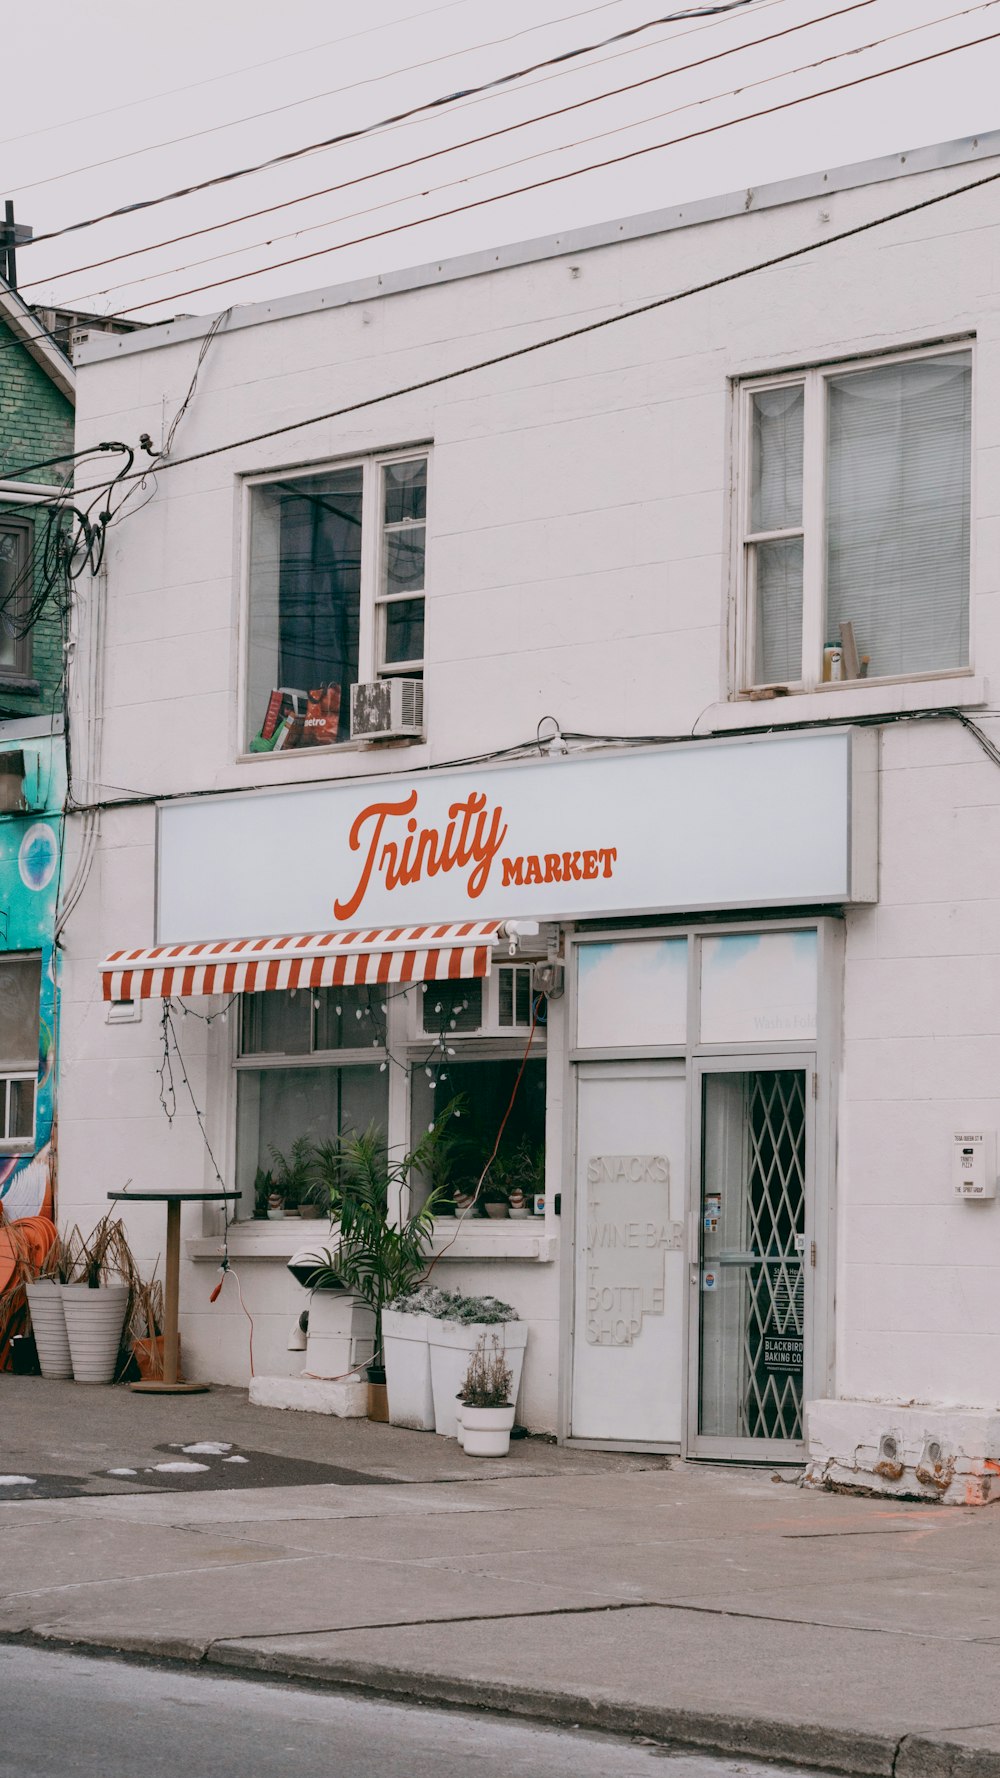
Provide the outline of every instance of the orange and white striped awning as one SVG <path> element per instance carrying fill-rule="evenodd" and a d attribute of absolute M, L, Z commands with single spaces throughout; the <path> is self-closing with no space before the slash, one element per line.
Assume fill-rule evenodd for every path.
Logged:
<path fill-rule="evenodd" d="M 501 937 L 504 923 L 497 920 L 183 944 L 114 952 L 101 965 L 104 1000 L 114 1001 L 326 987 L 485 977 L 490 973 L 493 947 Z"/>

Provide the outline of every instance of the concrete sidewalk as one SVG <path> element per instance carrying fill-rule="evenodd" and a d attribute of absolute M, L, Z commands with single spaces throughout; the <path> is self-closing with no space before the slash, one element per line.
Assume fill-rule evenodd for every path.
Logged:
<path fill-rule="evenodd" d="M 5 1528 L 0 1634 L 216 1665 L 546 1718 L 849 1772 L 909 1778 L 1000 1778 L 1000 1597 L 994 1512 L 807 1493 L 763 1470 L 696 1467 L 657 1459 L 560 1450 L 532 1439 L 513 1446 L 509 1460 L 476 1463 L 449 1441 L 382 1427 L 249 1408 L 241 1392 L 220 1389 L 201 1397 L 153 1398 L 0 1375 L 0 1524 Z"/>

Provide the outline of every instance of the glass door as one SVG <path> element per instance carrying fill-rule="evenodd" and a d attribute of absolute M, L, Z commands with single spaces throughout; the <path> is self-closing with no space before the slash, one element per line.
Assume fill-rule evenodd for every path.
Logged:
<path fill-rule="evenodd" d="M 812 1058 L 763 1057 L 705 1064 L 700 1077 L 700 1193 L 698 1235 L 690 1264 L 691 1356 L 690 1450 L 692 1455 L 794 1460 L 803 1452 L 803 1400 L 809 1360 L 812 1122 Z"/>

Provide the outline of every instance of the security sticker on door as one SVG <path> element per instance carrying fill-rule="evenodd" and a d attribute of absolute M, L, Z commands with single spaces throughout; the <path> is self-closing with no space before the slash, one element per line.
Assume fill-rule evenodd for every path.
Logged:
<path fill-rule="evenodd" d="M 706 1192 L 704 1199 L 703 1224 L 705 1234 L 714 1234 L 718 1232 L 721 1213 L 721 1192 Z"/>
<path fill-rule="evenodd" d="M 717 1290 L 719 1282 L 719 1273 L 714 1269 L 705 1269 L 702 1274 L 702 1288 L 704 1292 L 711 1292 Z"/>

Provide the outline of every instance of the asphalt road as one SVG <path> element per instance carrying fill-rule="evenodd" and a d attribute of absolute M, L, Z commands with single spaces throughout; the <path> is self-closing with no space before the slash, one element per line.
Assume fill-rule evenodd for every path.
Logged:
<path fill-rule="evenodd" d="M 384 1778 L 717 1778 L 736 1778 L 737 1774 L 781 1775 L 781 1768 L 666 1751 L 588 1733 L 520 1724 L 493 1716 L 477 1716 L 201 1674 L 192 1674 L 8 1645 L 0 1646 L 0 1778 L 193 1778 Z"/>

